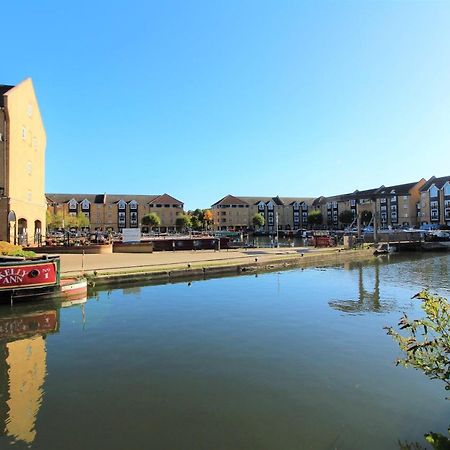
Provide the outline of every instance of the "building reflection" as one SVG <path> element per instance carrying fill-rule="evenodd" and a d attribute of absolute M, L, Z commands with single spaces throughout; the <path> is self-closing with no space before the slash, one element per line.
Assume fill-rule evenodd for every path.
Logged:
<path fill-rule="evenodd" d="M 11 309 L 2 305 L 0 313 L 0 433 L 9 437 L 14 441 L 22 441 L 29 444 L 33 442 L 36 436 L 35 423 L 41 405 L 44 392 L 44 383 L 47 371 L 46 366 L 46 336 L 50 333 L 58 332 L 59 322 L 59 309 L 38 309 L 27 306 L 16 306 Z"/>

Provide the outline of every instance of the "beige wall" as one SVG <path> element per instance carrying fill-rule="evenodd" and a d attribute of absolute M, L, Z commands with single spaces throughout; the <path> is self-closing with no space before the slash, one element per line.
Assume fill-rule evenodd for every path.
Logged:
<path fill-rule="evenodd" d="M 91 203 L 90 210 L 90 229 L 95 230 L 96 228 L 104 230 L 111 228 L 115 231 L 119 231 L 118 216 L 119 209 L 117 203 L 113 203 L 99 204 Z M 147 204 L 142 204 L 138 203 L 138 223 L 141 225 L 142 217 L 149 212 L 155 213 L 161 218 L 161 227 L 175 227 L 177 217 L 184 213 L 183 208 L 170 206 L 169 208 L 163 207 L 151 207 Z M 65 221 L 69 214 L 68 203 L 55 205 L 48 205 L 49 210 L 54 213 L 61 212 Z M 130 210 L 128 204 L 125 210 L 126 216 L 126 228 L 131 227 L 130 222 Z M 80 204 L 77 212 L 81 211 Z"/>
<path fill-rule="evenodd" d="M 39 220 L 41 224 L 41 231 L 45 230 L 46 223 L 45 178 L 45 158 L 46 136 L 31 79 L 27 79 L 8 91 L 5 96 L 6 128 L 6 154 L 3 160 L 6 174 L 5 185 L 5 194 L 9 201 L 9 210 L 15 212 L 17 220 L 26 219 L 29 244 L 34 242 L 35 221 Z M 2 234 L 0 239 L 8 241 L 8 236 Z"/>

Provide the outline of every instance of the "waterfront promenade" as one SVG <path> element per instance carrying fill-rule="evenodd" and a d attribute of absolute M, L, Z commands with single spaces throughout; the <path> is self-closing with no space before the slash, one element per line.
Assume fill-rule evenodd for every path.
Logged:
<path fill-rule="evenodd" d="M 330 264 L 353 260 L 366 259 L 372 257 L 373 250 L 344 250 L 340 248 L 317 248 L 298 247 L 294 248 L 269 248 L 239 249 L 216 251 L 211 250 L 144 253 L 132 254 L 128 253 L 98 254 L 61 254 L 61 272 L 63 277 L 77 276 L 84 274 L 98 279 L 103 278 L 115 278 L 146 274 L 152 279 L 152 274 L 164 274 L 185 276 L 196 275 L 201 271 L 213 274 L 219 270 L 223 272 L 231 272 L 258 268 L 269 269 L 276 265 L 281 267 L 292 266 L 304 266 L 322 264 Z"/>

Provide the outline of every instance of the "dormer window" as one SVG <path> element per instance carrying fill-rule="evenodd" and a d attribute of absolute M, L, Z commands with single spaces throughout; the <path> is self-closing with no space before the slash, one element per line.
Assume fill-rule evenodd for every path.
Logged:
<path fill-rule="evenodd" d="M 302 204 L 302 209 L 303 211 L 307 211 L 308 209 L 308 205 L 305 203 Z"/>
<path fill-rule="evenodd" d="M 447 181 L 443 188 L 444 194 L 446 196 L 450 196 L 450 182 L 448 181 Z"/>
<path fill-rule="evenodd" d="M 270 201 L 267 205 L 269 210 L 273 210 L 274 208 L 274 204 L 271 202 Z"/>
<path fill-rule="evenodd" d="M 86 199 L 84 199 L 81 203 L 81 208 L 84 210 L 89 210 L 90 206 L 90 202 Z"/>
<path fill-rule="evenodd" d="M 118 203 L 118 209 L 122 210 L 125 209 L 126 209 L 126 203 L 125 201 L 121 199 Z"/>
<path fill-rule="evenodd" d="M 135 210 L 137 209 L 138 205 L 138 203 L 134 200 L 132 200 L 129 204 L 130 209 Z"/>
<path fill-rule="evenodd" d="M 78 203 L 75 199 L 71 199 L 68 204 L 69 206 L 69 210 L 76 210 L 77 208 Z"/>
<path fill-rule="evenodd" d="M 264 202 L 259 202 L 258 206 L 258 210 L 263 211 L 265 208 L 265 206 Z"/>
<path fill-rule="evenodd" d="M 294 202 L 293 207 L 294 210 L 298 210 L 299 208 L 299 204 L 298 202 Z"/>
<path fill-rule="evenodd" d="M 438 188 L 434 185 L 432 185 L 429 189 L 429 193 L 430 197 L 438 197 Z"/>

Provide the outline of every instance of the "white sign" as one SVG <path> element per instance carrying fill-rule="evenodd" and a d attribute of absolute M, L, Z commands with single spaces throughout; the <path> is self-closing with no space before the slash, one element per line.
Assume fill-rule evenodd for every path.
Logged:
<path fill-rule="evenodd" d="M 136 242 L 140 242 L 141 240 L 141 232 L 139 228 L 124 228 L 122 231 L 122 237 L 123 237 L 122 241 L 125 243 Z"/>

